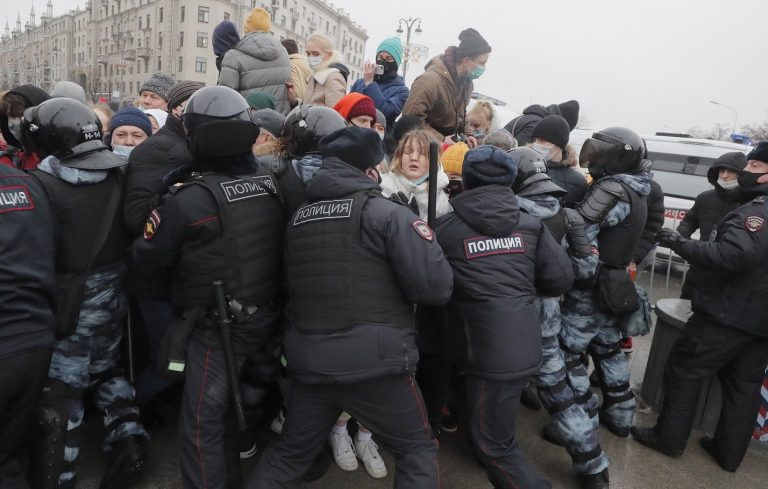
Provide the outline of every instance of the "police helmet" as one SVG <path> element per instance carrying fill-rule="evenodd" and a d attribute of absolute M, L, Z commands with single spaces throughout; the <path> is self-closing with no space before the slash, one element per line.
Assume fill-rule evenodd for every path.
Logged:
<path fill-rule="evenodd" d="M 346 120 L 337 112 L 329 107 L 307 105 L 301 104 L 292 110 L 287 116 L 282 130 L 281 137 L 286 138 L 289 155 L 295 158 L 299 158 L 310 152 L 317 152 L 319 148 L 319 141 L 324 137 L 346 126 Z"/>
<path fill-rule="evenodd" d="M 84 104 L 69 98 L 54 98 L 25 110 L 21 124 L 23 146 L 35 152 L 42 158 L 53 156 L 59 159 L 63 165 L 80 169 L 99 170 L 127 165 L 127 160 L 112 153 L 102 140 L 101 122 L 94 112 Z"/>
<path fill-rule="evenodd" d="M 547 166 L 546 162 L 540 153 L 528 147 L 520 147 L 512 149 L 508 152 L 518 163 L 518 169 L 517 174 L 512 186 L 513 191 L 517 194 L 524 197 L 532 195 L 547 194 L 557 196 L 564 196 L 567 192 L 553 182 L 547 173 Z"/>
<path fill-rule="evenodd" d="M 209 86 L 197 90 L 188 100 L 182 116 L 182 121 L 186 134 L 187 146 L 194 156 L 216 158 L 241 155 L 251 152 L 252 146 L 260 131 L 259 126 L 253 122 L 250 116 L 250 108 L 246 101 L 237 91 L 225 86 Z"/>
<path fill-rule="evenodd" d="M 646 149 L 644 140 L 636 133 L 628 128 L 618 127 L 612 127 L 594 133 L 591 138 L 587 139 L 582 147 L 579 158 L 580 164 L 587 167 L 593 177 L 597 179 L 607 175 L 620 174 L 632 174 L 640 172 L 650 166 L 650 161 L 645 159 Z"/>

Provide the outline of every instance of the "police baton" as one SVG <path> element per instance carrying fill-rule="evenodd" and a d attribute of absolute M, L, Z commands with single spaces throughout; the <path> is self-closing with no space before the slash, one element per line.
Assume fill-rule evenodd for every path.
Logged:
<path fill-rule="evenodd" d="M 435 141 L 431 141 L 429 148 L 429 161 L 428 184 L 428 204 L 427 223 L 430 228 L 434 229 L 435 225 L 436 215 L 437 185 L 437 174 L 439 162 L 438 160 L 439 148 L 439 143 Z"/>
<path fill-rule="evenodd" d="M 232 344 L 230 327 L 232 320 L 230 317 L 226 300 L 224 285 L 222 281 L 218 280 L 213 282 L 214 295 L 225 360 L 227 375 L 229 382 L 237 421 L 240 431 L 244 431 L 248 428 L 243 408 L 239 386 L 238 375 Z"/>

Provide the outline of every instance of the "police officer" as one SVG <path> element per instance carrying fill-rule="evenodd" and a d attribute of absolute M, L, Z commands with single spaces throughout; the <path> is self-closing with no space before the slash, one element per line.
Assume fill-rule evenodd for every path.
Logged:
<path fill-rule="evenodd" d="M 349 127 L 330 134 L 319 143 L 324 162 L 306 189 L 309 203 L 299 208 L 290 220 L 286 234 L 286 257 L 289 323 L 284 345 L 289 370 L 293 377 L 282 434 L 263 454 L 247 486 L 252 489 L 294 487 L 324 444 L 340 412 L 346 411 L 369 429 L 393 452 L 396 462 L 395 486 L 401 488 L 437 487 L 438 483 L 437 444 L 423 408 L 423 399 L 413 376 L 419 356 L 415 345 L 413 303 L 440 305 L 448 301 L 452 290 L 452 272 L 430 228 L 406 207 L 382 197 L 375 166 L 384 158 L 379 134 L 369 128 Z"/>
<path fill-rule="evenodd" d="M 543 428 L 544 439 L 566 447 L 571 457 L 575 468 L 579 474 L 597 474 L 607 469 L 610 461 L 600 447 L 597 432 L 584 409 L 576 401 L 576 394 L 566 380 L 566 369 L 558 338 L 561 328 L 560 298 L 541 295 L 537 299 L 542 339 L 542 366 L 532 379 L 537 388 L 539 397 L 553 420 Z M 568 249 L 569 255 L 583 257 L 591 255 L 591 248 L 585 232 L 585 224 L 578 211 L 560 206 L 560 200 L 567 192 L 555 184 L 547 173 L 547 163 L 541 155 L 530 148 L 514 148 L 509 154 L 518 162 L 518 172 L 512 188 L 522 211 L 542 220 L 558 244 Z"/>
<path fill-rule="evenodd" d="M 523 388 L 540 367 L 542 358 L 542 334 L 539 325 L 536 296 L 558 297 L 572 285 L 573 277 L 566 253 L 539 219 L 521 212 L 511 188 L 518 170 L 519 159 L 491 146 L 481 146 L 468 152 L 464 160 L 462 175 L 465 190 L 451 201 L 455 212 L 440 219 L 437 229 L 439 241 L 453 267 L 456 287 L 451 303 L 460 311 L 468 345 L 466 385 L 466 404 L 470 437 L 477 454 L 496 488 L 547 488 L 551 487 L 523 457 L 515 435 L 515 418 Z"/>
<path fill-rule="evenodd" d="M 738 180 L 745 203 L 727 214 L 717 226 L 710 241 L 689 240 L 673 230 L 663 229 L 657 234 L 661 245 L 669 247 L 699 269 L 701 278 L 692 290 L 692 315 L 668 358 L 664 376 L 664 402 L 655 428 L 632 427 L 632 435 L 637 441 L 671 457 L 679 457 L 685 448 L 696 412 L 702 381 L 717 373 L 723 389 L 721 413 L 714 436 L 705 436 L 699 441 L 725 471 L 735 472 L 747 450 L 759 408 L 761 384 L 768 358 L 768 290 L 766 279 L 768 270 L 768 141 L 761 141 L 747 156 L 747 164 Z"/>
<path fill-rule="evenodd" d="M 59 340 L 55 345 L 41 404 L 41 439 L 37 441 L 31 482 L 34 488 L 74 488 L 80 448 L 80 429 L 84 413 L 83 394 L 90 386 L 95 406 L 103 413 L 106 432 L 103 448 L 110 455 L 101 488 L 128 487 L 137 481 L 146 461 L 144 443 L 147 436 L 139 421 L 133 389 L 117 365 L 127 303 L 124 281 L 129 240 L 122 223 L 120 206 L 123 159 L 109 151 L 102 141 L 100 121 L 90 108 L 72 99 L 56 98 L 26 110 L 22 119 L 22 143 L 43 158 L 33 175 L 40 181 L 52 205 L 56 229 L 57 319 Z"/>
<path fill-rule="evenodd" d="M 621 319 L 639 306 L 636 290 L 626 270 L 645 225 L 647 213 L 645 198 L 650 192 L 650 173 L 644 171 L 651 163 L 643 158 L 645 147 L 643 140 L 630 129 L 613 127 L 595 133 L 584 143 L 580 155 L 581 165 L 587 164 L 594 181 L 586 195 L 577 208 L 587 224 L 587 235 L 592 241 L 594 253 L 587 258 L 573 259 L 576 278 L 573 288 L 566 293 L 562 307 L 562 325 L 560 341 L 568 371 L 568 381 L 577 396 L 577 401 L 588 414 L 597 429 L 597 417 L 615 436 L 628 437 L 636 402 L 629 385 L 629 362 L 617 345 L 623 335 L 620 329 Z M 579 358 L 589 348 L 601 366 L 603 402 L 599 409 L 596 395 L 591 392 L 586 368 Z M 582 486 L 588 488 L 608 487 L 608 475 L 606 471 L 595 474 L 581 474 Z M 599 255 L 596 247 L 599 242 Z"/>
<path fill-rule="evenodd" d="M 133 244 L 134 265 L 144 272 L 170 275 L 172 301 L 195 324 L 187 345 L 184 390 L 178 436 L 179 440 L 183 487 L 188 488 L 224 488 L 239 484 L 239 462 L 232 421 L 230 396 L 234 387 L 229 383 L 222 335 L 216 325 L 220 319 L 214 315 L 215 304 L 212 283 L 219 280 L 224 282 L 232 311 L 238 303 L 244 312 L 231 327 L 235 364 L 239 370 L 247 356 L 262 347 L 273 334 L 279 312 L 278 295 L 284 217 L 274 177 L 260 169 L 250 149 L 260 130 L 250 120 L 250 108 L 238 93 L 226 86 L 201 87 L 188 101 L 182 117 L 189 149 L 195 160 L 189 167 L 193 172 L 181 184 L 172 188 L 147 220 L 143 236 Z"/>
<path fill-rule="evenodd" d="M 53 330 L 54 325 L 53 302 L 55 279 L 54 219 L 47 197 L 35 178 L 0 163 L 0 209 L 3 231 L 0 235 L 0 441 L 0 488 L 28 488 L 22 468 L 25 458 L 22 448 L 32 424 L 42 385 L 46 379 L 54 339 Z"/>

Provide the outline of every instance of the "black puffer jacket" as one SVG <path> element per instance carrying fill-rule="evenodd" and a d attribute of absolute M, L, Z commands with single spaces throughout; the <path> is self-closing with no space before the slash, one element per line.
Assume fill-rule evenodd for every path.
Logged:
<path fill-rule="evenodd" d="M 654 235 L 664 226 L 665 212 L 664 197 L 663 188 L 654 180 L 650 180 L 651 192 L 646 198 L 647 209 L 648 207 L 646 222 L 640 240 L 635 248 L 632 261 L 638 264 L 646 257 L 655 244 L 656 240 Z"/>
<path fill-rule="evenodd" d="M 554 183 L 568 192 L 562 199 L 562 206 L 570 208 L 574 208 L 578 203 L 582 201 L 587 192 L 589 186 L 584 176 L 578 170 L 555 163 L 549 162 L 547 166 L 547 173 Z"/>
<path fill-rule="evenodd" d="M 452 302 L 460 313 L 468 343 L 467 367 L 470 373 L 491 379 L 511 379 L 529 376 L 538 370 L 541 359 L 541 333 L 538 309 L 534 301 L 537 295 L 558 297 L 570 288 L 574 278 L 568 257 L 563 249 L 553 238 L 541 220 L 521 212 L 511 189 L 503 186 L 489 185 L 468 190 L 451 200 L 455 211 L 439 220 L 437 226 L 438 240 L 454 270 L 454 291 Z"/>
<path fill-rule="evenodd" d="M 518 146 L 524 146 L 530 142 L 532 133 L 536 125 L 543 118 L 556 112 L 550 112 L 550 108 L 558 106 L 545 107 L 537 104 L 528 107 L 524 109 L 522 115 L 517 117 L 508 123 L 505 127 L 518 141 Z M 557 115 L 560 115 L 558 109 Z"/>

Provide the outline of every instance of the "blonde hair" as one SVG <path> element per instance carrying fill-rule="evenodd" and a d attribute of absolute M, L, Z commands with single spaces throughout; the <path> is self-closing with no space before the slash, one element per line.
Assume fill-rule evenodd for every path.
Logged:
<path fill-rule="evenodd" d="M 328 38 L 320 34 L 314 34 L 306 41 L 307 43 L 311 42 L 315 44 L 323 51 L 329 53 L 335 53 L 333 42 Z"/>
<path fill-rule="evenodd" d="M 391 166 L 391 172 L 399 174 L 402 174 L 402 159 L 406 149 L 410 147 L 412 141 L 419 145 L 421 153 L 429 156 L 429 147 L 431 142 L 436 140 L 432 133 L 426 130 L 415 129 L 408 132 L 401 139 L 392 159 Z"/>
<path fill-rule="evenodd" d="M 488 121 L 489 133 L 493 126 L 495 115 L 495 110 L 492 103 L 486 100 L 478 100 L 469 111 L 467 115 L 470 116 L 470 115 L 479 114 L 483 116 Z"/>

